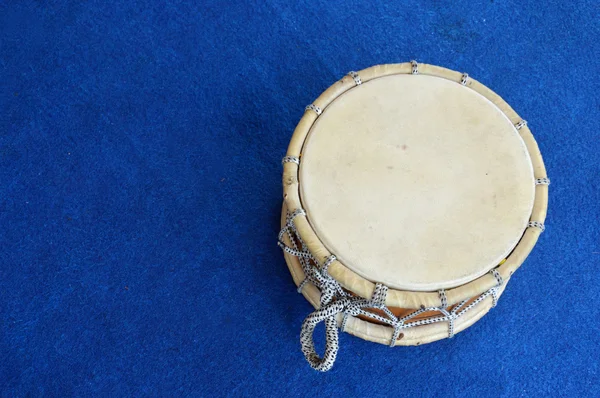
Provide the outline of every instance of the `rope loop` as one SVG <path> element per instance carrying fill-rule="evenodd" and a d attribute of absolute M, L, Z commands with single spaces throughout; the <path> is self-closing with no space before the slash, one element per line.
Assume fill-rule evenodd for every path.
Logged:
<path fill-rule="evenodd" d="M 404 336 L 400 333 L 403 329 L 443 322 L 448 322 L 448 337 L 452 338 L 455 333 L 455 321 L 491 295 L 494 307 L 497 303 L 500 289 L 505 282 L 496 270 L 490 271 L 497 281 L 497 285 L 483 293 L 473 300 L 465 300 L 454 305 L 449 305 L 445 290 L 438 290 L 440 306 L 430 307 L 423 307 L 399 318 L 385 305 L 388 291 L 388 286 L 377 282 L 370 299 L 355 296 L 345 290 L 328 272 L 328 268 L 337 259 L 333 254 L 319 261 L 314 257 L 298 232 L 294 223 L 294 218 L 301 215 L 306 216 L 305 210 L 299 209 L 287 215 L 286 223 L 279 234 L 279 246 L 287 253 L 297 257 L 305 277 L 298 287 L 298 291 L 302 292 L 303 287 L 309 282 L 319 289 L 321 293 L 319 308 L 307 316 L 302 324 L 300 336 L 301 349 L 310 366 L 317 371 L 325 372 L 331 369 L 336 359 L 339 348 L 339 336 L 337 317 L 342 314 L 341 329 L 345 330 L 349 318 L 358 316 L 370 318 L 392 328 L 390 346 L 395 346 L 398 340 Z M 321 322 L 325 323 L 326 342 L 325 351 L 321 358 L 316 351 L 313 337 L 316 326 Z M 438 315 L 420 319 L 416 317 L 428 311 L 437 311 Z M 384 314 L 367 310 L 371 308 L 380 310 Z M 289 241 L 289 247 L 283 240 L 286 235 Z"/>
<path fill-rule="evenodd" d="M 419 73 L 418 68 L 418 64 L 416 60 L 412 60 L 410 61 L 411 65 L 411 74 L 416 75 L 420 74 Z"/>
<path fill-rule="evenodd" d="M 347 297 L 342 298 L 342 299 L 323 305 L 323 298 L 321 308 L 316 310 L 305 319 L 302 325 L 300 339 L 303 354 L 313 369 L 324 372 L 330 370 L 334 363 L 339 349 L 339 339 L 336 316 L 341 313 L 350 316 L 358 316 L 361 312 L 361 306 L 356 302 L 359 300 L 352 300 Z M 320 358 L 316 351 L 313 337 L 316 326 L 321 322 L 325 322 L 326 337 L 325 354 Z M 322 293 L 322 298 L 325 296 L 330 297 L 329 294 Z"/>

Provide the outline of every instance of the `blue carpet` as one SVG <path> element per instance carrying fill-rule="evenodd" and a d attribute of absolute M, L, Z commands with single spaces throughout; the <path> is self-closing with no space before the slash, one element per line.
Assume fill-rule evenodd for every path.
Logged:
<path fill-rule="evenodd" d="M 127 1 L 17 1 L 0 3 L 0 375 L 2 397 L 70 396 L 404 396 L 599 396 L 600 344 L 600 146 L 599 99 L 600 9 L 597 0 L 572 2 L 550 1 L 364 2 L 289 1 L 243 2 Z M 547 230 L 490 315 L 454 339 L 419 347 L 392 349 L 343 334 L 337 365 L 326 375 L 310 370 L 299 349 L 299 326 L 312 307 L 296 292 L 276 242 L 281 201 L 280 160 L 305 106 L 348 70 L 413 59 L 469 73 L 504 97 L 528 121 L 540 145 L 552 183 Z"/>

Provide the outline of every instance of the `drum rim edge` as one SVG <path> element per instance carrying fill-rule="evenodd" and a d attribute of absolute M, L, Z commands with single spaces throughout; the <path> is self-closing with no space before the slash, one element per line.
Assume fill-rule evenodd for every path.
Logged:
<path fill-rule="evenodd" d="M 296 127 L 288 148 L 286 156 L 301 159 L 301 151 L 305 140 L 313 124 L 324 108 L 340 95 L 362 83 L 380 77 L 396 74 L 413 74 L 413 64 L 408 63 L 377 65 L 346 76 L 325 90 L 308 108 Z M 462 73 L 430 64 L 418 64 L 418 73 L 443 78 L 471 88 L 489 100 L 502 111 L 515 126 L 524 142 L 531 160 L 535 179 L 547 179 L 544 163 L 536 141 L 526 123 L 500 96 L 484 85 Z M 504 263 L 495 268 L 502 277 L 507 280 L 525 260 L 535 245 L 542 230 L 534 225 L 527 228 L 516 246 Z M 423 306 L 436 306 L 441 303 L 437 292 L 398 290 L 390 288 L 386 300 L 386 306 L 413 309 L 417 309 Z M 365 298 L 371 297 L 375 288 L 375 283 L 353 272 L 339 261 L 335 261 L 329 268 L 330 275 L 351 292 Z M 493 275 L 487 274 L 459 286 L 445 290 L 449 305 L 474 297 L 494 287 L 497 282 Z M 300 190 L 298 178 L 299 165 L 294 162 L 285 162 L 283 176 L 284 197 L 285 205 L 288 209 L 301 209 Z M 309 251 L 318 259 L 328 258 L 331 254 L 323 244 L 305 217 L 297 217 L 295 222 L 299 232 L 307 244 Z M 534 203 L 530 220 L 542 224 L 546 217 L 548 197 L 548 186 L 542 184 L 535 187 Z M 356 76 L 360 76 L 357 82 Z"/>

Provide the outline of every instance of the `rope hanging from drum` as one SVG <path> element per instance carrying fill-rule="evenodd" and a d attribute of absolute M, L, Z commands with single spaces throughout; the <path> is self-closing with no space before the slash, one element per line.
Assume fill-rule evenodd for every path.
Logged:
<path fill-rule="evenodd" d="M 328 268 L 337 258 L 332 254 L 322 264 L 311 254 L 296 228 L 294 218 L 307 215 L 303 209 L 298 209 L 287 215 L 286 223 L 280 232 L 278 238 L 278 245 L 287 253 L 298 258 L 306 278 L 298 286 L 298 292 L 302 292 L 305 285 L 310 282 L 321 291 L 320 307 L 308 316 L 302 324 L 300 339 L 303 354 L 313 369 L 324 372 L 330 370 L 334 363 L 339 349 L 339 340 L 336 316 L 343 313 L 340 329 L 344 331 L 349 317 L 364 316 L 390 326 L 394 329 L 390 344 L 393 348 L 403 329 L 441 322 L 448 322 L 448 337 L 453 337 L 455 320 L 462 316 L 489 296 L 492 296 L 492 307 L 496 306 L 499 290 L 504 282 L 497 270 L 490 271 L 497 281 L 497 285 L 482 294 L 467 305 L 468 299 L 453 305 L 448 306 L 444 289 L 439 291 L 441 307 L 423 307 L 403 317 L 396 317 L 385 304 L 388 290 L 387 286 L 377 283 L 370 299 L 354 296 L 347 292 L 328 272 Z M 326 346 L 323 358 L 316 353 L 313 337 L 314 329 L 321 322 L 325 322 L 326 334 Z M 442 315 L 410 321 L 417 316 L 430 311 L 438 312 Z M 387 316 L 381 316 L 366 309 L 376 309 L 381 311 Z M 289 246 L 283 241 L 285 234 L 289 240 Z"/>

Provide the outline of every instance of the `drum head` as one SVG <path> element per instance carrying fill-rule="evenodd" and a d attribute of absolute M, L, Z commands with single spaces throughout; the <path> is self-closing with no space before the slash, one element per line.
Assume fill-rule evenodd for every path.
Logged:
<path fill-rule="evenodd" d="M 507 257 L 524 233 L 533 207 L 535 188 L 532 164 L 524 142 L 506 115 L 490 101 L 475 91 L 449 80 L 434 76 L 396 74 L 373 79 L 345 92 L 328 105 L 312 126 L 303 148 L 299 175 L 300 197 L 309 222 L 322 242 L 345 266 L 365 278 L 400 290 L 429 291 L 459 286 L 485 274 Z"/>

